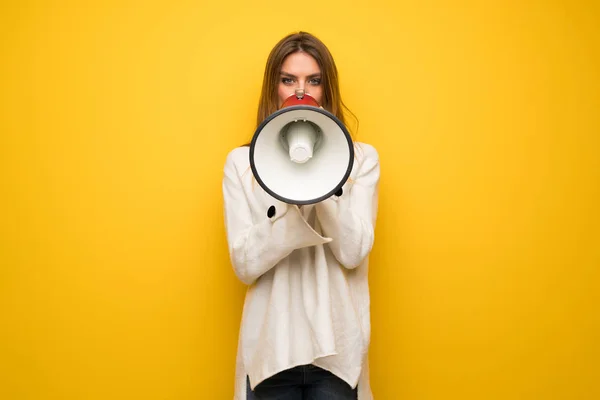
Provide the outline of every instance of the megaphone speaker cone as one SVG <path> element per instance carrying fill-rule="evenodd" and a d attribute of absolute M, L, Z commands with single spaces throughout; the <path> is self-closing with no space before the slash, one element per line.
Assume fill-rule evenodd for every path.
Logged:
<path fill-rule="evenodd" d="M 289 150 L 290 160 L 297 163 L 306 163 L 313 155 L 317 138 L 317 132 L 309 122 L 303 121 L 296 121 L 288 124 L 285 136 Z"/>
<path fill-rule="evenodd" d="M 322 108 L 304 105 L 296 105 L 283 108 L 270 115 L 257 129 L 250 145 L 250 165 L 255 178 L 261 187 L 274 198 L 287 203 L 300 205 L 320 202 L 336 193 L 348 179 L 354 163 L 354 152 L 352 140 L 346 128 L 337 117 Z"/>

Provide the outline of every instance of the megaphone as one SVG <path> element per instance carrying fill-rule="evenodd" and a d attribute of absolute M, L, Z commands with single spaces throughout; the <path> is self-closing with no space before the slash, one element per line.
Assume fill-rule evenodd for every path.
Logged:
<path fill-rule="evenodd" d="M 265 119 L 255 131 L 249 149 L 250 165 L 255 178 L 261 187 L 274 198 L 289 204 L 303 205 L 317 203 L 334 195 L 344 184 L 350 175 L 354 161 L 354 149 L 352 139 L 346 127 L 336 116 L 321 107 L 314 98 L 298 88 L 295 93 L 288 97 L 279 109 Z"/>

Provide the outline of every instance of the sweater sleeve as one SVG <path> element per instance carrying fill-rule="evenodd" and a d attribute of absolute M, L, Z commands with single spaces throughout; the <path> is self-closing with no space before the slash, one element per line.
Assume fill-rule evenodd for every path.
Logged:
<path fill-rule="evenodd" d="M 374 147 L 367 145 L 363 145 L 363 152 L 356 176 L 352 183 L 346 185 L 346 191 L 339 196 L 333 196 L 321 202 L 316 205 L 317 216 L 321 225 L 324 234 L 333 239 L 328 245 L 336 259 L 345 267 L 351 269 L 358 267 L 370 252 L 374 242 L 374 233 L 378 203 L 378 191 L 380 172 L 379 157 Z"/>
<path fill-rule="evenodd" d="M 236 276 L 244 283 L 249 285 L 287 256 L 295 249 L 332 242 L 330 238 L 323 237 L 313 229 L 303 217 L 298 207 L 294 205 L 290 205 L 273 199 L 273 203 L 258 220 L 253 221 L 250 205 L 243 189 L 241 177 L 237 168 L 231 152 L 225 164 L 222 186 L 224 202 L 224 212 L 229 254 Z"/>

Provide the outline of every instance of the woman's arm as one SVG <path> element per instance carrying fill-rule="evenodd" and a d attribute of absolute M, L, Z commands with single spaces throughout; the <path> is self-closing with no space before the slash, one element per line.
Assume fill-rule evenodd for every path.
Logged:
<path fill-rule="evenodd" d="M 378 154 L 374 147 L 361 143 L 362 153 L 358 158 L 360 163 L 355 180 L 349 187 L 348 193 L 344 193 L 340 196 L 333 196 L 321 202 L 316 204 L 317 216 L 323 230 L 323 234 L 333 239 L 329 246 L 333 254 L 342 265 L 350 269 L 358 267 L 371 250 L 374 242 L 374 233 L 378 202 L 378 188 L 380 173 L 379 159 Z"/>
<path fill-rule="evenodd" d="M 228 155 L 224 170 L 223 187 L 225 221 L 230 258 L 237 277 L 246 284 L 251 284 L 263 274 L 296 249 L 330 242 L 331 240 L 320 235 L 304 220 L 297 206 L 290 205 L 274 200 L 274 204 L 265 210 L 260 220 L 253 222 L 250 207 L 242 186 L 241 176 L 234 159 L 241 154 L 234 151 Z"/>

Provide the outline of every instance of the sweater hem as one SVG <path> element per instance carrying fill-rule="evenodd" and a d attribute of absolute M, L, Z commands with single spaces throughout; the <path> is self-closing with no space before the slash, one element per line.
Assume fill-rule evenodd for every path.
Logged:
<path fill-rule="evenodd" d="M 279 373 L 292 368 L 303 365 L 314 364 L 314 362 L 320 358 L 337 355 L 338 353 L 334 351 L 330 352 L 327 352 L 314 357 L 311 359 L 306 359 L 306 361 L 298 361 L 287 364 L 283 367 L 279 366 L 276 368 L 269 370 L 268 369 L 259 374 L 253 373 L 246 371 L 248 377 L 250 381 L 250 388 L 253 390 L 261 383 L 271 377 Z"/>

